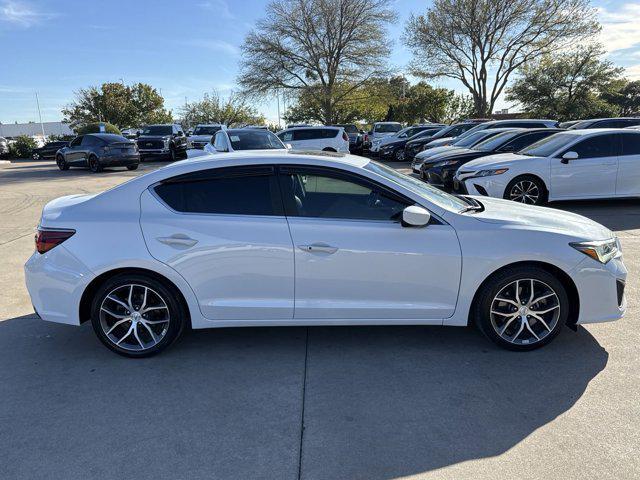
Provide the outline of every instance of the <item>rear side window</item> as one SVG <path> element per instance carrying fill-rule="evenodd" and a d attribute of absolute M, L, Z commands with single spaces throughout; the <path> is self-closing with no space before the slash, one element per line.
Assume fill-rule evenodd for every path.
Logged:
<path fill-rule="evenodd" d="M 334 138 L 338 135 L 339 131 L 340 130 L 334 129 L 323 129 L 321 130 L 322 138 Z"/>
<path fill-rule="evenodd" d="M 102 145 L 104 142 L 98 138 L 94 137 L 95 136 L 86 135 L 82 140 L 82 146 L 86 146 L 91 147 Z"/>
<path fill-rule="evenodd" d="M 264 167 L 215 169 L 196 172 L 167 180 L 154 188 L 157 195 L 173 210 L 184 213 L 242 215 L 282 215 L 282 204 L 273 167 Z"/>
<path fill-rule="evenodd" d="M 630 133 L 621 135 L 622 141 L 622 155 L 640 155 L 640 134 L 634 134 Z"/>
<path fill-rule="evenodd" d="M 513 152 L 518 151 L 538 141 L 551 135 L 556 132 L 551 131 L 547 132 L 537 132 L 528 134 L 524 134 L 502 146 L 499 150 L 506 152 Z"/>
<path fill-rule="evenodd" d="M 570 147 L 565 151 L 574 151 L 578 154 L 578 158 L 594 158 L 614 156 L 618 155 L 619 136 L 610 134 L 608 135 L 600 135 L 588 138 Z"/>

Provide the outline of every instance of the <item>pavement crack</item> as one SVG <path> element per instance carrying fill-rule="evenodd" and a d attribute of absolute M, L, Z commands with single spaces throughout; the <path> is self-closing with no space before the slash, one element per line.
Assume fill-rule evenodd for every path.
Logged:
<path fill-rule="evenodd" d="M 302 468 L 303 445 L 305 426 L 305 413 L 306 393 L 307 379 L 308 361 L 309 339 L 309 327 L 306 327 L 305 350 L 303 379 L 302 386 L 302 402 L 300 426 L 299 452 L 298 465 L 298 480 L 301 480 Z"/>

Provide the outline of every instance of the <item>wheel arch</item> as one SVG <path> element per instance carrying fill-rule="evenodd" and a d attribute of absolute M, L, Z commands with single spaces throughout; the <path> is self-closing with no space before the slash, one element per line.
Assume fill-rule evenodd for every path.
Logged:
<path fill-rule="evenodd" d="M 532 173 L 523 173 L 517 175 L 512 179 L 508 182 L 503 193 L 503 198 L 508 199 L 507 197 L 509 188 L 513 183 L 520 179 L 525 178 L 533 178 L 541 182 L 544 187 L 546 200 L 548 201 L 549 197 L 550 189 L 549 191 L 549 186 L 545 180 L 540 175 Z"/>
<path fill-rule="evenodd" d="M 135 267 L 118 268 L 104 272 L 93 279 L 84 290 L 79 305 L 79 320 L 81 324 L 91 319 L 90 318 L 92 301 L 95 294 L 102 284 L 109 279 L 115 276 L 123 273 L 142 274 L 152 277 L 158 281 L 164 283 L 169 289 L 173 290 L 188 316 L 186 325 L 191 325 L 191 312 L 187 301 L 182 292 L 174 282 L 165 276 L 157 272 L 145 268 Z"/>
<path fill-rule="evenodd" d="M 507 269 L 517 267 L 537 267 L 542 269 L 555 276 L 561 283 L 565 289 L 569 300 L 569 314 L 567 320 L 567 325 L 575 329 L 576 324 L 579 316 L 580 304 L 579 294 L 575 283 L 565 271 L 555 265 L 540 261 L 520 261 L 507 264 L 500 267 L 487 276 L 483 282 L 477 287 L 472 301 L 469 307 L 468 318 L 470 318 L 479 299 L 480 293 L 487 283 L 488 283 L 498 274 Z"/>

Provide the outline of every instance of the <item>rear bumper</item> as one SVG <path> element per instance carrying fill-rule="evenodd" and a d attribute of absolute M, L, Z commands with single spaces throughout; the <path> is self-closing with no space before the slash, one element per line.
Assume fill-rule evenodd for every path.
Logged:
<path fill-rule="evenodd" d="M 135 165 L 140 163 L 140 155 L 125 155 L 123 156 L 108 156 L 100 157 L 99 160 L 100 164 L 106 166 L 124 166 Z"/>

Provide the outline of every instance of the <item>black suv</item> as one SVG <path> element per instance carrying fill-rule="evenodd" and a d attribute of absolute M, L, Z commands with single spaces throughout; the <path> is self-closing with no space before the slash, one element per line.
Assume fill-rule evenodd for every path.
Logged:
<path fill-rule="evenodd" d="M 67 170 L 71 167 L 87 167 L 94 172 L 100 172 L 106 167 L 123 166 L 130 170 L 137 170 L 140 160 L 135 143 L 120 135 L 103 133 L 101 134 L 90 134 L 80 135 L 75 138 L 66 146 L 60 149 L 56 154 L 56 164 L 60 170 Z"/>
<path fill-rule="evenodd" d="M 159 124 L 155 125 L 149 125 L 142 128 L 142 131 L 137 140 L 138 147 L 141 159 L 157 156 L 168 158 L 173 161 L 181 157 L 186 158 L 186 151 L 188 147 L 188 142 L 187 137 L 181 126 L 176 124 Z"/>
<path fill-rule="evenodd" d="M 363 151 L 364 137 L 364 133 L 358 129 L 356 125 L 352 124 L 337 124 L 332 126 L 345 128 L 344 129 L 349 139 L 349 149 L 350 153 L 362 155 Z"/>
<path fill-rule="evenodd" d="M 53 141 L 51 142 L 47 142 L 44 146 L 32 149 L 32 157 L 34 160 L 45 159 L 55 159 L 57 151 L 69 145 L 69 141 Z"/>

